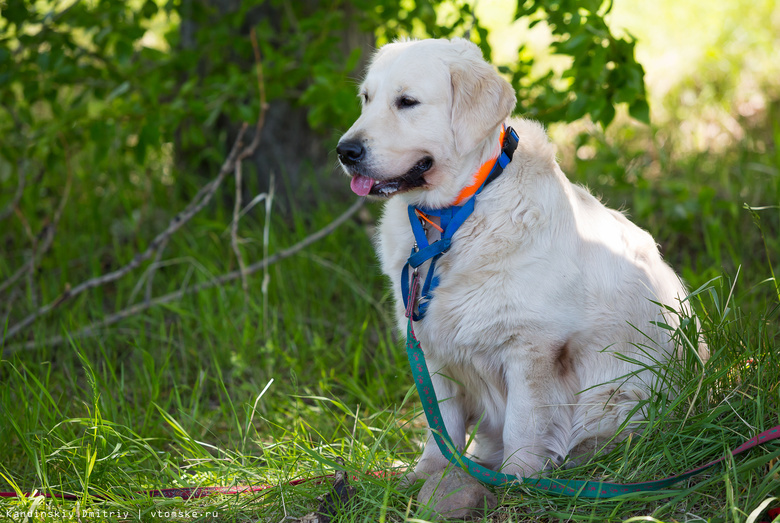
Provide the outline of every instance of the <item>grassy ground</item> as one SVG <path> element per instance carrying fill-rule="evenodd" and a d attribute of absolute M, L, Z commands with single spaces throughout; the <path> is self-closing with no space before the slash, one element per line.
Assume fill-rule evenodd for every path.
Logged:
<path fill-rule="evenodd" d="M 248 296 L 238 284 L 214 288 L 147 311 L 86 337 L 66 337 L 143 297 L 149 288 L 158 296 L 236 269 L 229 233 L 233 189 L 228 183 L 209 207 L 171 240 L 149 285 L 149 262 L 114 284 L 96 289 L 58 307 L 35 324 L 23 340 L 41 342 L 33 348 L 20 347 L 21 337 L 3 341 L 0 376 L 0 490 L 79 495 L 79 501 L 44 500 L 36 495 L 0 501 L 0 520 L 23 521 L 28 510 L 39 520 L 124 521 L 282 521 L 312 512 L 329 486 L 315 481 L 293 486 L 288 481 L 332 473 L 337 457 L 357 479 L 354 504 L 339 515 L 340 521 L 400 521 L 428 517 L 413 501 L 417 488 L 399 489 L 396 479 L 376 477 L 372 471 L 400 471 L 414 462 L 423 432 L 403 350 L 389 318 L 388 296 L 370 243 L 371 225 L 380 208 L 372 204 L 326 239 L 250 278 Z M 768 106 L 762 119 L 744 122 L 747 133 L 740 141 L 711 151 L 677 150 L 665 130 L 620 126 L 607 137 L 593 131 L 564 138 L 560 156 L 571 179 L 588 185 L 612 207 L 622 207 L 657 238 L 666 257 L 698 293 L 692 298 L 713 356 L 705 368 L 691 358 L 677 366 L 657 370 L 682 391 L 674 403 L 653 398 L 645 433 L 592 464 L 556 473 L 563 478 L 603 478 L 618 482 L 644 481 L 675 474 L 723 455 L 726 449 L 780 422 L 779 290 L 774 276 L 780 269 L 780 107 Z M 65 288 L 123 265 L 148 244 L 205 181 L 169 173 L 138 174 L 128 165 L 94 179 L 87 155 L 71 159 L 72 187 L 51 249 L 15 289 L 0 294 L 7 329 L 36 308 L 57 298 Z M 528 490 L 497 491 L 502 506 L 485 521 L 626 521 L 642 515 L 664 521 L 743 521 L 767 499 L 780 493 L 777 442 L 734 459 L 662 495 L 630 496 L 617 501 L 589 501 L 552 497 Z M 285 218 L 256 207 L 240 221 L 241 249 L 248 263 L 283 249 L 334 219 L 352 200 L 346 191 L 341 198 L 300 198 Z M 15 214 L 0 222 L 0 284 L 25 262 L 62 196 L 66 170 L 59 175 L 48 173 L 26 190 Z M 254 496 L 224 496 L 189 502 L 128 495 L 132 492 L 164 487 L 271 483 L 279 486 Z M 265 191 L 245 175 L 247 197 Z M 63 344 L 45 341 L 64 334 Z"/>
<path fill-rule="evenodd" d="M 398 489 L 397 480 L 375 477 L 372 471 L 398 471 L 413 463 L 423 431 L 403 352 L 388 316 L 388 298 L 369 239 L 371 222 L 380 209 L 374 205 L 319 243 L 251 278 L 248 297 L 237 284 L 209 290 L 130 318 L 95 335 L 18 351 L 17 339 L 5 341 L 0 380 L 0 489 L 78 494 L 80 501 L 55 501 L 32 496 L 0 501 L 0 518 L 23 522 L 25 510 L 48 522 L 78 516 L 81 521 L 282 521 L 312 512 L 329 485 L 313 482 L 292 486 L 287 481 L 332 473 L 337 457 L 357 479 L 354 504 L 340 513 L 338 521 L 400 521 L 427 516 L 412 500 L 418 487 Z M 587 134 L 563 157 L 590 145 L 597 154 L 568 166 L 573 179 L 588 184 L 612 206 L 624 205 L 636 221 L 656 235 L 667 257 L 698 293 L 692 298 L 713 356 L 705 368 L 693 359 L 658 371 L 682 391 L 674 403 L 653 398 L 644 434 L 590 465 L 556 473 L 563 478 L 603 478 L 622 483 L 662 478 L 719 457 L 730 447 L 780 422 L 779 294 L 774 276 L 780 269 L 780 159 L 777 123 L 754 127 L 747 140 L 714 156 L 702 154 L 669 160 L 673 153 L 649 137 L 618 139 Z M 86 180 L 77 176 L 51 253 L 43 259 L 41 270 L 15 295 L 9 325 L 71 285 L 127 262 L 185 202 L 186 189 L 151 178 L 143 184 L 129 180 L 107 180 L 100 191 L 87 190 Z M 497 491 L 502 505 L 485 521 L 627 521 L 638 515 L 665 521 L 742 521 L 766 499 L 780 492 L 780 446 L 776 443 L 750 452 L 660 495 L 633 495 L 617 501 L 587 501 L 547 496 L 530 490 Z M 152 284 L 155 295 L 207 280 L 235 267 L 227 231 L 231 206 L 229 185 L 216 203 L 168 244 L 165 258 L 173 261 L 158 270 Z M 36 323 L 30 340 L 66 334 L 138 299 L 146 291 L 141 269 L 113 285 L 89 292 Z M 291 221 L 272 216 L 268 242 L 262 243 L 265 214 L 257 209 L 241 220 L 242 250 L 249 261 L 288 246 L 331 220 L 348 205 L 346 199 L 293 210 Z M 198 501 L 166 500 L 128 494 L 153 487 L 273 483 L 279 486 L 257 495 L 213 497 Z M 9 275 L 24 260 L 22 229 L 6 232 L 1 274 Z M 62 188 L 44 185 L 37 194 L 26 194 L 19 208 L 35 209 L 41 194 L 55 201 Z M 29 213 L 30 229 L 42 226 L 43 213 Z M 743 204 L 766 208 L 750 212 Z"/>

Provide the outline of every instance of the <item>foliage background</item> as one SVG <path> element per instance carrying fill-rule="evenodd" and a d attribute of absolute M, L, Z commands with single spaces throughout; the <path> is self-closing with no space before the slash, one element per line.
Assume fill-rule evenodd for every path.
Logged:
<path fill-rule="evenodd" d="M 755 425 L 769 421 L 778 404 L 777 371 L 740 370 L 744 359 L 764 360 L 777 352 L 780 176 L 780 9 L 771 0 L 586 2 L 418 2 L 154 1 L 3 1 L 0 8 L 0 314 L 6 329 L 75 285 L 126 264 L 154 238 L 216 173 L 244 120 L 253 123 L 261 109 L 251 30 L 255 30 L 270 108 L 261 151 L 246 164 L 240 190 L 244 203 L 255 202 L 238 223 L 239 254 L 250 263 L 291 245 L 339 214 L 353 197 L 329 152 L 357 114 L 356 83 L 373 46 L 403 35 L 447 37 L 467 32 L 518 89 L 518 114 L 544 120 L 559 147 L 561 164 L 572 180 L 586 185 L 654 235 L 667 258 L 694 290 L 714 279 L 716 303 L 698 304 L 712 340 L 721 340 L 730 360 L 713 373 L 756 411 Z M 227 183 L 208 207 L 166 244 L 161 255 L 119 281 L 58 305 L 19 336 L 0 341 L 0 485 L 6 489 L 92 494 L 198 482 L 274 482 L 330 470 L 332 454 L 348 455 L 362 471 L 410 462 L 418 442 L 420 421 L 413 418 L 403 354 L 388 315 L 388 294 L 377 272 L 370 239 L 380 207 L 373 203 L 325 240 L 251 278 L 248 297 L 238 285 L 218 287 L 148 311 L 88 336 L 67 338 L 123 307 L 211 279 L 239 266 L 229 232 L 236 188 Z M 674 517 L 701 509 L 693 502 L 593 508 L 590 516 L 604 521 L 635 513 Z M 289 503 L 233 507 L 237 519 L 305 514 L 319 493 L 312 489 Z M 710 514 L 753 510 L 764 491 L 744 488 Z M 381 484 L 376 505 L 402 519 L 406 498 L 392 493 L 389 510 Z M 143 501 L 144 519 L 156 504 Z"/>

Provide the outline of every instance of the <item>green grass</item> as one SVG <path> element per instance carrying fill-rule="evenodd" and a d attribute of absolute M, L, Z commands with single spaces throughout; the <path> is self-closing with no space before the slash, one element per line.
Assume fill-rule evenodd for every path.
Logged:
<path fill-rule="evenodd" d="M 93 336 L 16 351 L 17 338 L 5 341 L 0 375 L 0 490 L 77 494 L 79 503 L 29 497 L 0 501 L 0 516 L 34 508 L 40 520 L 58 520 L 81 510 L 81 521 L 125 520 L 156 521 L 179 520 L 280 521 L 312 512 L 329 485 L 316 482 L 288 485 L 291 480 L 332 473 L 337 457 L 357 480 L 354 504 L 338 516 L 340 521 L 398 521 L 425 516 L 413 500 L 418 487 L 399 489 L 397 479 L 374 476 L 373 471 L 395 472 L 413 464 L 424 431 L 403 350 L 389 318 L 389 296 L 379 272 L 364 217 L 347 222 L 331 236 L 270 268 L 265 293 L 262 274 L 252 277 L 247 298 L 238 284 L 205 291 L 128 319 Z M 612 206 L 624 205 L 638 223 L 656 235 L 667 257 L 698 293 L 692 298 L 713 356 L 704 369 L 693 358 L 657 371 L 681 391 L 673 402 L 652 397 L 643 434 L 589 465 L 555 473 L 563 478 L 603 478 L 622 483 L 658 479 L 720 457 L 728 448 L 780 422 L 780 296 L 774 275 L 780 271 L 780 134 L 774 105 L 765 125 L 754 129 L 743 143 L 719 154 L 675 157 L 674 151 L 649 146 L 657 136 L 587 137 L 599 154 L 568 169 L 573 179 L 588 184 Z M 147 244 L 203 181 L 181 178 L 173 187 L 152 176 L 142 183 L 128 173 L 95 181 L 87 176 L 89 161 L 75 158 L 73 191 L 53 246 L 33 278 L 4 298 L 8 325 L 59 295 L 64 288 L 122 265 Z M 645 515 L 661 521 L 742 521 L 766 499 L 780 492 L 780 444 L 774 443 L 739 456 L 664 494 L 633 495 L 620 500 L 590 501 L 548 496 L 529 490 L 497 491 L 502 505 L 484 521 L 625 521 Z M 151 285 L 156 296 L 236 268 L 227 233 L 233 192 L 227 183 L 208 210 L 171 240 L 164 257 L 174 261 L 158 270 Z M 88 292 L 35 323 L 26 341 L 70 333 L 144 296 L 146 266 L 113 285 Z M 279 251 L 330 221 L 348 205 L 347 197 L 328 198 L 284 216 L 272 215 L 268 250 Z M 212 497 L 190 502 L 129 495 L 155 487 L 273 483 L 279 486 L 256 495 Z M 32 232 L 40 230 L 59 198 L 63 177 L 54 173 L 26 192 L 19 206 Z M 18 216 L 4 223 L 0 282 L 29 256 L 29 241 Z M 241 220 L 242 249 L 249 262 L 262 258 L 265 215 L 258 207 Z M 263 191 L 248 175 L 247 193 Z M 767 208 L 751 214 L 743 204 Z M 376 218 L 380 207 L 370 204 L 367 211 Z M 694 336 L 690 321 L 680 335 Z"/>

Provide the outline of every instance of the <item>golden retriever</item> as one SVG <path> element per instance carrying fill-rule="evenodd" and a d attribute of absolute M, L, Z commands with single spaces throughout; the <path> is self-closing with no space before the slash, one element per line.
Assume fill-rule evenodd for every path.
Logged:
<path fill-rule="evenodd" d="M 635 409 L 653 385 L 654 374 L 628 360 L 666 362 L 675 352 L 668 331 L 655 324 L 659 321 L 676 328 L 680 318 L 654 303 L 663 303 L 680 312 L 687 291 L 676 274 L 661 258 L 654 239 L 619 212 L 607 208 L 584 188 L 570 183 L 556 162 L 555 151 L 540 123 L 510 117 L 516 102 L 514 90 L 483 58 L 477 46 L 463 39 L 395 42 L 384 46 L 375 54 L 360 89 L 363 113 L 341 139 L 336 151 L 357 195 L 387 198 L 376 243 L 382 269 L 392 282 L 398 326 L 404 333 L 406 320 L 401 287 L 402 270 L 415 243 L 406 207 L 442 208 L 452 205 L 464 187 L 470 186 L 479 167 L 497 156 L 502 123 L 514 127 L 520 142 L 507 169 L 477 196 L 474 211 L 452 238 L 452 245 L 435 266 L 439 280 L 424 318 L 413 325 L 426 356 L 446 427 L 456 445 L 463 450 L 470 428 L 477 426 L 475 457 L 488 467 L 521 477 L 534 475 L 551 464 L 589 451 L 615 437 L 628 417 L 633 424 L 642 419 L 642 408 Z M 411 479 L 428 477 L 448 464 L 430 435 Z M 439 237 L 435 227 L 428 227 L 431 242 Z"/>

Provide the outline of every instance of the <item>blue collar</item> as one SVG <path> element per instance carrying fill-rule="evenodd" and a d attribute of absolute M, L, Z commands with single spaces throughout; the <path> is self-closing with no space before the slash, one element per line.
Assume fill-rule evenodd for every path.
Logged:
<path fill-rule="evenodd" d="M 474 195 L 461 205 L 437 209 L 409 206 L 408 215 L 415 241 L 412 251 L 402 271 L 401 281 L 402 293 L 408 317 L 418 321 L 424 318 L 434 290 L 439 285 L 439 277 L 435 273 L 435 263 L 450 247 L 454 234 L 473 212 L 477 197 L 485 187 L 499 176 L 511 161 L 519 140 L 517 133 L 509 126 L 505 133 L 501 151 L 488 176 Z M 416 300 L 417 312 L 413 311 L 415 303 L 409 304 L 410 267 L 413 271 L 412 287 L 416 296 L 417 275 L 419 267 L 428 260 L 432 260 L 418 300 Z M 426 231 L 425 218 L 436 215 L 440 220 L 441 238 L 433 243 L 428 242 Z"/>

